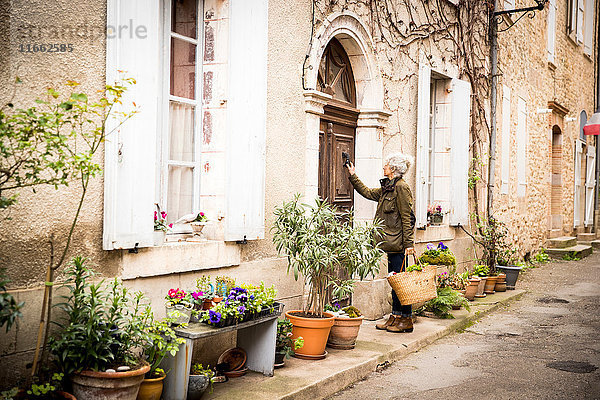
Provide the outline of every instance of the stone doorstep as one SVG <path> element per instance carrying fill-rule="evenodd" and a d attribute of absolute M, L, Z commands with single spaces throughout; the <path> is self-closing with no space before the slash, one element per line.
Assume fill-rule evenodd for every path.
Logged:
<path fill-rule="evenodd" d="M 553 249 L 566 248 L 571 247 L 577 245 L 577 237 L 564 236 L 563 237 L 559 237 L 547 240 L 547 244 L 549 249 Z"/>
<path fill-rule="evenodd" d="M 310 361 L 291 358 L 285 361 L 285 367 L 275 370 L 274 377 L 266 377 L 258 373 L 251 372 L 242 377 L 230 379 L 227 383 L 214 384 L 214 393 L 210 396 L 204 395 L 208 399 L 224 399 L 241 398 L 264 399 L 310 399 L 325 398 L 366 377 L 373 372 L 405 357 L 409 354 L 415 352 L 442 337 L 468 326 L 471 322 L 496 309 L 520 298 L 526 292 L 523 290 L 514 290 L 487 296 L 470 303 L 472 312 L 461 310 L 452 312 L 456 319 L 447 320 L 419 317 L 416 323 L 414 332 L 394 334 L 376 330 L 374 325 L 380 321 L 364 321 L 358 337 L 356 348 L 352 350 L 336 350 L 327 348 L 328 355 L 324 360 Z"/>
<path fill-rule="evenodd" d="M 596 239 L 596 233 L 581 233 L 577 234 L 577 241 L 592 241 Z"/>
<path fill-rule="evenodd" d="M 600 249 L 600 240 L 594 240 L 588 243 L 586 243 L 590 245 L 595 249 Z"/>
<path fill-rule="evenodd" d="M 587 245 L 579 244 L 574 246 L 565 248 L 550 248 L 546 249 L 546 253 L 552 258 L 557 259 L 563 259 L 563 255 L 569 254 L 574 255 L 579 258 L 583 258 L 588 256 L 592 254 L 592 245 Z"/>

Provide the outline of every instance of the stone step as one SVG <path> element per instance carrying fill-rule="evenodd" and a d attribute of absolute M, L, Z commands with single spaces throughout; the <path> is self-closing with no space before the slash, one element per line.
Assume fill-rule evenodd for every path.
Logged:
<path fill-rule="evenodd" d="M 580 244 L 565 248 L 550 248 L 546 249 L 546 253 L 552 258 L 557 259 L 562 259 L 567 255 L 572 257 L 583 258 L 591 255 L 593 250 L 591 245 L 585 245 Z"/>
<path fill-rule="evenodd" d="M 594 249 L 600 249 L 600 240 L 594 240 L 589 243 Z"/>
<path fill-rule="evenodd" d="M 575 237 L 567 236 L 563 236 L 561 237 L 549 239 L 547 240 L 547 244 L 548 248 L 560 249 L 575 246 L 577 245 L 577 238 Z"/>
<path fill-rule="evenodd" d="M 577 241 L 580 242 L 590 242 L 596 239 L 596 233 L 578 233 L 577 236 Z"/>
<path fill-rule="evenodd" d="M 563 236 L 562 229 L 550 229 L 552 230 L 548 230 L 548 238 L 557 238 Z"/>

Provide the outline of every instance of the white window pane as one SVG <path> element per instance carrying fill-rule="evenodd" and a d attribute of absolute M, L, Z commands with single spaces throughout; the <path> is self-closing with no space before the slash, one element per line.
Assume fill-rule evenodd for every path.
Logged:
<path fill-rule="evenodd" d="M 194 115 L 195 107 L 191 105 L 174 102 L 170 102 L 170 119 L 169 148 L 169 159 L 172 161 L 194 161 Z"/>
<path fill-rule="evenodd" d="M 167 217 L 169 223 L 173 222 L 184 215 L 192 213 L 193 195 L 193 168 L 187 167 L 169 166 L 168 189 L 168 213 Z"/>

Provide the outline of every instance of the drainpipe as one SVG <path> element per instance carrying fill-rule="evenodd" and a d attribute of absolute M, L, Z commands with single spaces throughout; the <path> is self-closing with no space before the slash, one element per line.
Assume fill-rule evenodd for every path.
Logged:
<path fill-rule="evenodd" d="M 490 53 L 491 75 L 491 87 L 490 100 L 491 104 L 490 115 L 491 119 L 490 124 L 489 162 L 488 179 L 487 213 L 488 218 L 492 216 L 493 210 L 493 194 L 495 183 L 496 140 L 497 121 L 497 91 L 498 69 L 498 55 L 497 26 L 496 19 L 493 14 L 498 8 L 498 1 L 494 0 L 494 9 L 490 17 Z"/>

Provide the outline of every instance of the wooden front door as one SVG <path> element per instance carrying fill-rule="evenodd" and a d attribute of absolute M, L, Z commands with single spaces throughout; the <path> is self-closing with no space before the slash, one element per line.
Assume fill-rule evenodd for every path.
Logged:
<path fill-rule="evenodd" d="M 325 114 L 320 123 L 319 146 L 319 196 L 334 205 L 340 210 L 347 210 L 353 207 L 353 198 L 354 190 L 348 178 L 348 173 L 343 163 L 342 152 L 347 153 L 354 164 L 355 160 L 355 134 L 357 114 L 352 111 L 326 106 Z"/>

